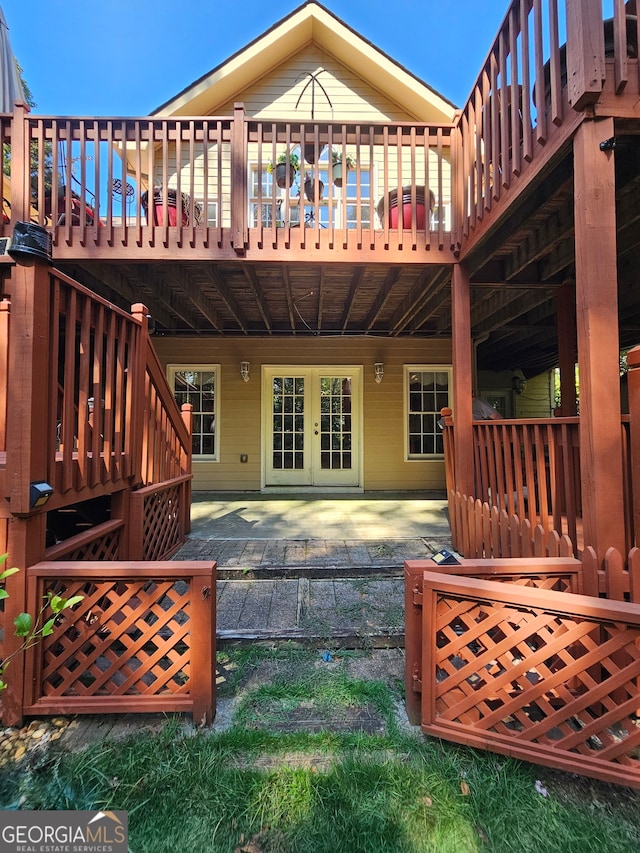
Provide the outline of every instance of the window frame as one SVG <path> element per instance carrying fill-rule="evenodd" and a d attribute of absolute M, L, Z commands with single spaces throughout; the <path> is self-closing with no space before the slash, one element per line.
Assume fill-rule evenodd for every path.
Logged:
<path fill-rule="evenodd" d="M 403 398 L 404 454 L 405 461 L 411 462 L 416 461 L 424 461 L 444 459 L 444 452 L 424 453 L 410 453 L 410 417 L 412 413 L 410 407 L 411 383 L 410 378 L 412 373 L 425 373 L 429 372 L 436 373 L 445 373 L 447 377 L 447 390 L 448 406 L 452 408 L 453 378 L 453 366 L 449 364 L 405 364 L 403 374 Z M 439 409 L 435 414 L 439 417 Z M 420 433 L 424 435 L 429 433 Z"/>
<path fill-rule="evenodd" d="M 214 379 L 214 395 L 213 416 L 215 425 L 214 434 L 214 454 L 192 454 L 192 463 L 207 462 L 220 462 L 221 435 L 220 430 L 220 408 L 221 364 L 215 364 L 171 363 L 166 366 L 166 374 L 174 399 L 176 394 L 175 383 L 175 375 L 179 373 L 185 373 L 189 371 L 213 373 Z M 194 409 L 194 420 L 200 415 L 208 415 L 212 413 Z M 203 435 L 202 430 L 194 434 Z"/>

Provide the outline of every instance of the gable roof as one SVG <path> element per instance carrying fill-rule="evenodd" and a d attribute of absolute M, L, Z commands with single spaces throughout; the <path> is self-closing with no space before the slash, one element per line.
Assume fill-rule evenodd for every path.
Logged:
<path fill-rule="evenodd" d="M 257 38 L 153 111 L 151 115 L 215 115 L 222 105 L 234 100 L 234 95 L 259 80 L 306 45 L 314 43 L 376 88 L 392 101 L 399 104 L 418 121 L 435 122 L 450 122 L 456 109 L 453 104 L 382 51 L 314 0 L 308 0 L 290 14 L 279 21 Z"/>

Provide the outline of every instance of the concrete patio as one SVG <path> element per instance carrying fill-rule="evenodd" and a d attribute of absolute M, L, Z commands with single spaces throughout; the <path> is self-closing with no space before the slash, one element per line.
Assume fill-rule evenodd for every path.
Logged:
<path fill-rule="evenodd" d="M 338 495 L 297 495 L 242 493 L 224 494 L 194 493 L 192 504 L 192 531 L 175 559 L 215 559 L 218 563 L 217 602 L 217 634 L 219 643 L 258 640 L 296 640 L 310 644 L 371 645 L 402 645 L 404 641 L 403 565 L 406 559 L 427 559 L 443 548 L 451 548 L 446 501 L 442 495 L 419 496 L 414 493 L 385 493 Z"/>

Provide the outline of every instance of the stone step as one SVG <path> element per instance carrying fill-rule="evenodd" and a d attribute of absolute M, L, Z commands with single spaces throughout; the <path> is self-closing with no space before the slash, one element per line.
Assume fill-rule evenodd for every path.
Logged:
<path fill-rule="evenodd" d="M 317 645 L 336 643 L 353 647 L 384 645 L 404 645 L 404 584 L 402 576 L 394 577 L 306 578 L 282 578 L 231 580 L 218 580 L 216 630 L 219 645 L 235 642 L 278 640 Z"/>

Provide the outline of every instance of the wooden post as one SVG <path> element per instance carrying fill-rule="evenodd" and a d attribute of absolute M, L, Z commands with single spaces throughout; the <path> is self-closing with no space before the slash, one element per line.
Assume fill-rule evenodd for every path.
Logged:
<path fill-rule="evenodd" d="M 46 480 L 48 468 L 48 452 L 55 448 L 55 436 L 47 435 L 49 404 L 49 385 L 50 365 L 49 342 L 50 286 L 49 267 L 41 262 L 31 266 L 16 265 L 12 270 L 8 286 L 11 292 L 11 329 L 9 359 L 9 375 L 11 379 L 7 386 L 6 444 L 7 448 L 6 473 L 6 495 L 9 501 L 9 511 L 15 515 L 26 515 L 32 512 L 30 505 L 30 483 Z"/>
<path fill-rule="evenodd" d="M 603 120 L 586 120 L 578 129 L 574 138 L 574 191 L 577 330 L 580 389 L 580 450 L 584 545 L 593 547 L 601 564 L 609 547 L 614 547 L 624 554 L 625 546 L 619 359 L 615 195 L 614 152 L 600 150 L 600 142 L 614 135 L 613 118 Z"/>
<path fill-rule="evenodd" d="M 188 480 L 182 488 L 183 498 L 183 507 L 182 530 L 184 535 L 188 534 L 191 529 L 190 514 L 190 509 L 192 489 L 192 481 Z M 181 415 L 189 436 L 189 440 L 191 443 L 193 430 L 193 405 L 185 402 L 181 407 Z M 184 448 L 181 453 L 181 474 L 192 474 L 192 451 L 190 446 L 185 452 Z"/>
<path fill-rule="evenodd" d="M 55 447 L 55 436 L 48 436 L 49 413 L 49 324 L 50 288 L 49 269 L 46 264 L 38 263 L 32 266 L 15 265 L 6 287 L 11 292 L 11 328 L 9 341 L 6 412 L 6 496 L 10 514 L 7 535 L 8 566 L 17 566 L 21 571 L 7 580 L 6 587 L 9 597 L 5 602 L 4 618 L 5 630 L 3 653 L 6 659 L 21 647 L 21 639 L 14 637 L 12 627 L 14 618 L 26 609 L 26 569 L 43 558 L 45 545 L 46 508 L 32 509 L 30 505 L 30 483 L 47 481 L 48 455 Z M 6 725 L 15 725 L 21 722 L 24 685 L 23 654 L 12 659 L 7 675 L 8 688 L 2 695 L 3 720 Z"/>
<path fill-rule="evenodd" d="M 10 324 L 10 300 L 1 298 L 0 303 L 0 450 L 6 450 L 6 414 L 7 396 L 9 384 L 8 379 L 9 334 Z"/>
<path fill-rule="evenodd" d="M 405 561 L 404 566 L 405 626 L 405 707 L 408 719 L 411 725 L 420 725 L 421 721 L 422 655 L 422 606 L 416 601 L 422 595 L 422 578 L 426 567 L 424 561 Z"/>
<path fill-rule="evenodd" d="M 564 417 L 573 417 L 577 415 L 575 368 L 577 357 L 576 307 L 575 300 L 575 288 L 573 283 L 568 283 L 559 288 L 556 298 L 557 329 L 559 356 L 561 405 L 559 414 Z"/>
<path fill-rule="evenodd" d="M 131 416 L 131 431 L 132 439 L 130 444 L 132 460 L 133 481 L 136 485 L 144 484 L 143 459 L 143 436 L 144 426 L 148 418 L 147 406 L 148 402 L 145 385 L 146 381 L 147 352 L 150 345 L 148 329 L 148 309 L 143 303 L 134 303 L 131 308 L 132 317 L 140 324 L 140 332 L 138 336 L 136 349 L 132 356 L 131 399 L 132 403 Z"/>
<path fill-rule="evenodd" d="M 605 58 L 602 4 L 601 0 L 566 0 L 567 22 L 567 81 L 569 102 L 575 110 L 581 110 L 597 100 L 602 91 L 605 74 Z"/>
<path fill-rule="evenodd" d="M 30 179 L 29 146 L 26 136 L 26 117 L 29 110 L 27 104 L 17 102 L 14 108 L 13 119 L 11 127 L 11 215 L 12 223 L 19 221 L 29 221 L 30 215 L 29 183 Z"/>
<path fill-rule="evenodd" d="M 245 251 L 245 244 L 248 238 L 246 217 L 247 213 L 246 192 L 247 181 L 246 168 L 245 119 L 244 105 L 240 103 L 234 103 L 234 118 L 232 127 L 231 146 L 231 240 L 236 253 L 242 255 Z"/>
<path fill-rule="evenodd" d="M 5 726 L 21 725 L 23 716 L 23 700 L 25 689 L 25 667 L 24 653 L 19 652 L 23 641 L 14 635 L 14 620 L 21 613 L 29 609 L 34 619 L 42 602 L 27 602 L 27 568 L 41 561 L 44 555 L 46 522 L 46 512 L 28 517 L 14 517 L 9 520 L 7 549 L 8 559 L 4 567 L 18 567 L 20 571 L 6 579 L 5 588 L 9 597 L 5 599 L 3 616 L 4 634 L 2 649 L 4 660 L 19 651 L 11 660 L 6 673 L 7 689 L 2 692 L 2 721 Z"/>
<path fill-rule="evenodd" d="M 193 621 L 191 655 L 191 666 L 192 676 L 190 682 L 193 704 L 193 720 L 195 724 L 204 726 L 211 723 L 216 714 L 216 583 L 217 563 L 214 562 L 208 570 L 191 578 L 191 617 Z"/>
<path fill-rule="evenodd" d="M 472 495 L 474 487 L 472 428 L 472 352 L 470 310 L 470 295 L 469 276 L 465 268 L 457 262 L 452 270 L 452 324 L 454 428 L 456 489 L 464 495 Z"/>
<path fill-rule="evenodd" d="M 640 347 L 635 347 L 627 352 L 629 409 L 630 419 L 630 454 L 632 489 L 633 528 L 635 532 L 634 546 L 638 541 L 640 536 Z M 636 558 L 636 565 L 640 565 L 640 559 Z M 637 599 L 631 600 L 640 600 L 640 595 Z M 640 588 L 636 593 L 640 592 Z"/>

